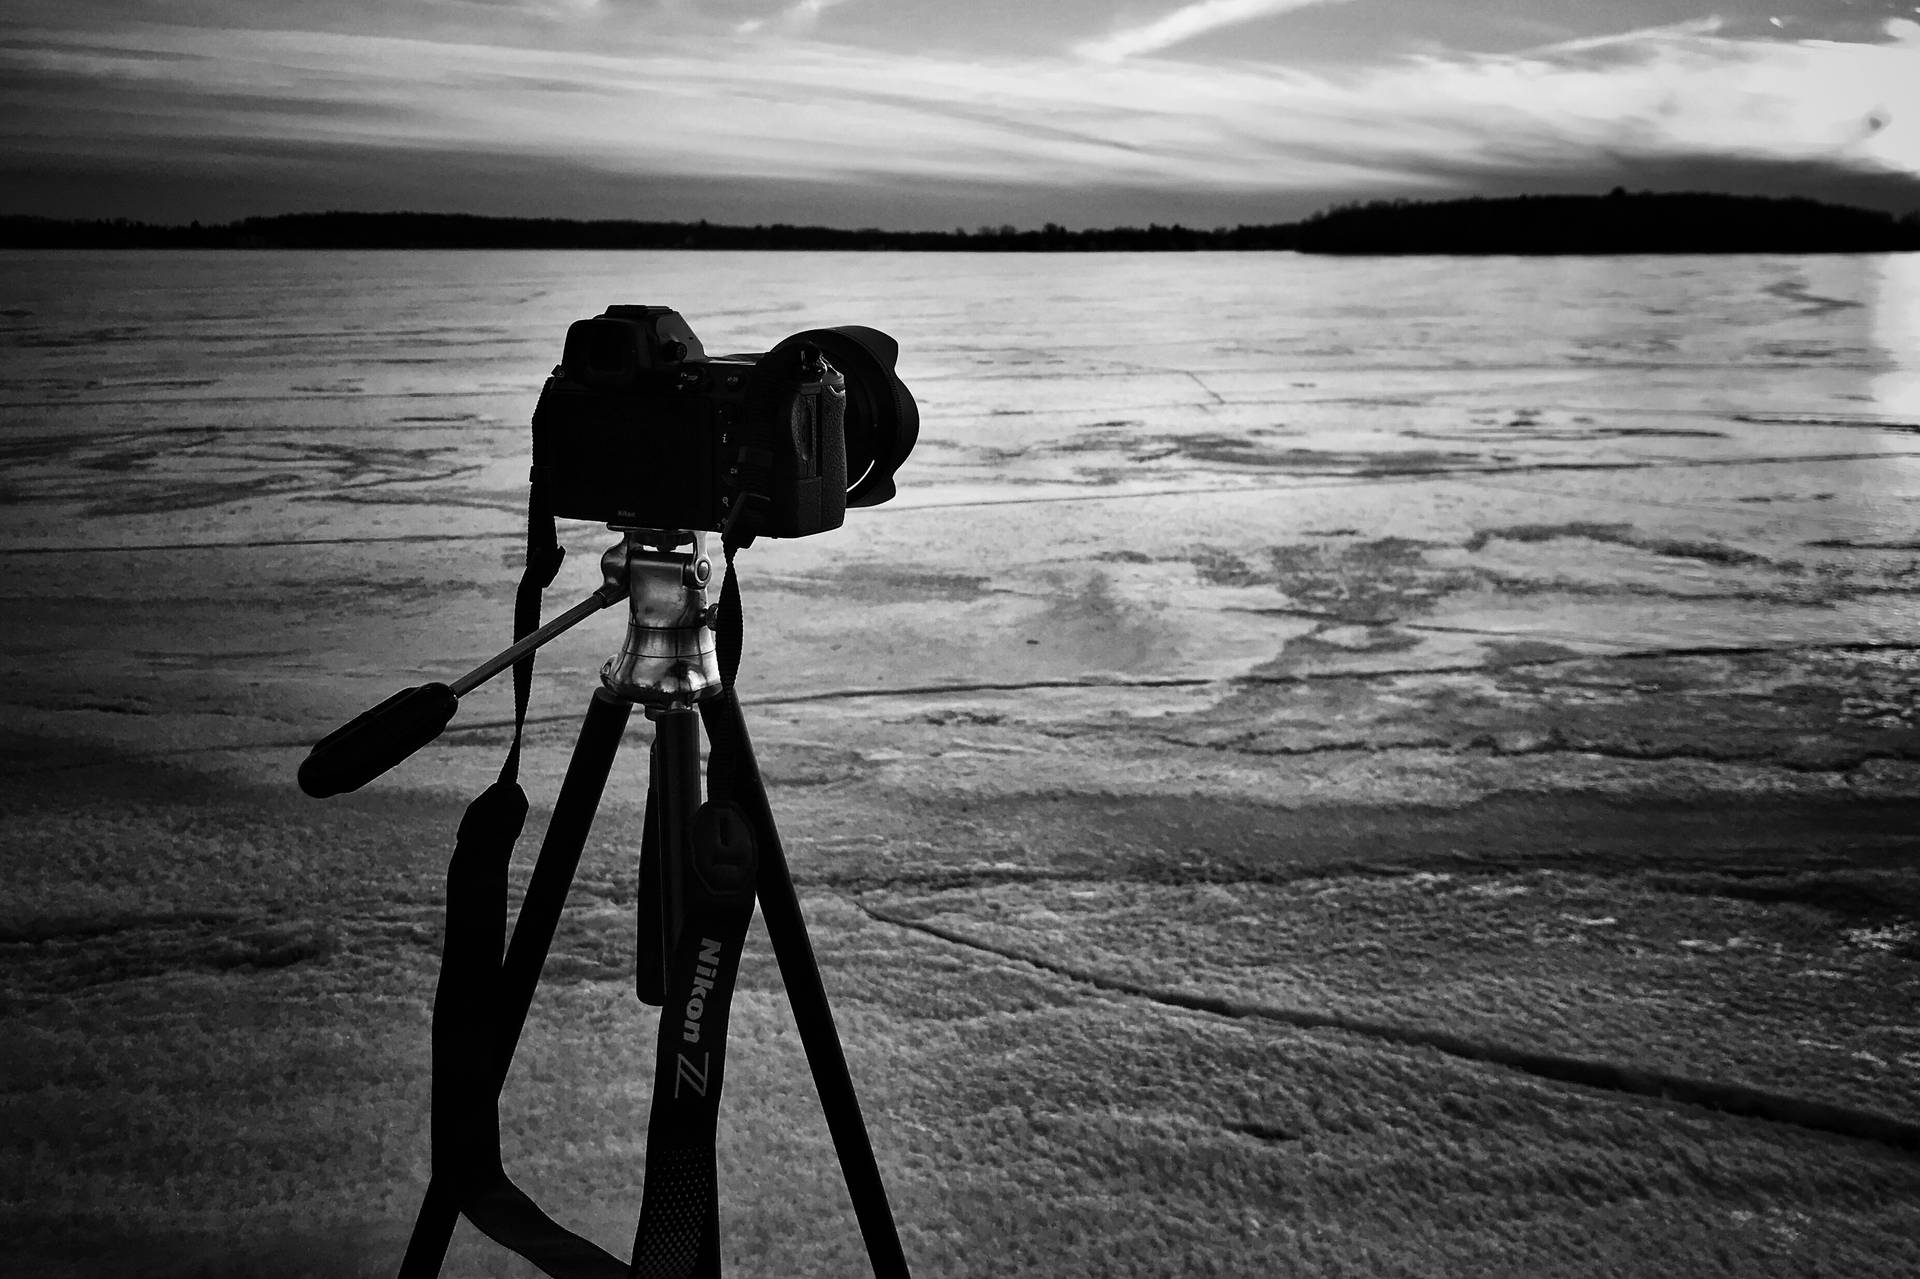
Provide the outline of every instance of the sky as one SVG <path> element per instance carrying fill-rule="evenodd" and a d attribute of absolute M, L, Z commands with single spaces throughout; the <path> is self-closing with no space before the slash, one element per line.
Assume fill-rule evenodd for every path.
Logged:
<path fill-rule="evenodd" d="M 186 222 L 335 208 L 922 228 L 1271 223 L 1354 200 L 1610 190 L 1696 190 L 1805 195 L 1903 212 L 1920 210 L 1920 2 L 1874 0 L 694 0 L 10 0 L 0 14 L 0 212 Z"/>

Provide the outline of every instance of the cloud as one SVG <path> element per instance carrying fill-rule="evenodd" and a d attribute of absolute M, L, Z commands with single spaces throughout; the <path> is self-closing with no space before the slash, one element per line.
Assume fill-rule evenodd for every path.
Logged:
<path fill-rule="evenodd" d="M 1136 55 L 1156 52 L 1214 30 L 1258 20 L 1293 10 L 1346 0 L 1199 0 L 1145 24 L 1119 29 L 1100 39 L 1075 46 L 1074 53 L 1097 61 L 1116 62 Z"/>
<path fill-rule="evenodd" d="M 770 26 L 788 34 L 802 34 L 813 30 L 824 11 L 845 2 L 845 0 L 797 0 L 770 18 L 756 18 L 741 21 L 734 26 L 735 34 L 752 35 Z"/>
<path fill-rule="evenodd" d="M 1520 56 L 1535 59 L 1548 59 L 1570 64 L 1578 61 L 1598 66 L 1612 59 L 1627 63 L 1643 59 L 1648 49 L 1697 39 L 1722 36 L 1730 29 L 1728 20 L 1716 14 L 1670 24 L 1562 41 L 1526 51 Z"/>
<path fill-rule="evenodd" d="M 1247 62 L 1207 65 L 1149 58 L 1094 62 L 1067 56 L 983 59 L 862 49 L 803 39 L 769 41 L 601 27 L 591 50 L 287 30 L 213 30 L 142 25 L 95 33 L 12 32 L 0 49 L 0 153 L 236 157 L 274 146 L 361 149 L 369 173 L 427 152 L 570 164 L 599 175 L 848 183 L 867 190 L 908 183 L 1220 193 L 1224 199 L 1294 191 L 1442 193 L 1533 178 L 1563 183 L 1580 175 L 1653 170 L 1717 156 L 1756 172 L 1769 165 L 1920 177 L 1920 24 L 1894 22 L 1880 44 L 1729 38 L 1706 26 L 1655 29 L 1588 44 L 1502 55 L 1431 55 L 1318 74 Z"/>

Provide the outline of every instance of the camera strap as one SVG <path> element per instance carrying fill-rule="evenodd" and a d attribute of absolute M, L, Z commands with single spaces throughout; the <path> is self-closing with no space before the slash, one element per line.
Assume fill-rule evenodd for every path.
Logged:
<path fill-rule="evenodd" d="M 754 904 L 757 871 L 754 839 L 736 808 L 708 803 L 697 811 L 679 875 L 678 912 L 665 971 L 645 1160 L 643 1196 L 631 1262 L 633 1279 L 717 1279 L 721 1268 L 716 1150 L 717 1120 L 723 1085 L 730 1007 Z"/>
<path fill-rule="evenodd" d="M 531 908 L 532 886 L 514 931 L 518 949 L 507 948 L 508 867 L 530 805 L 517 777 L 533 664 L 532 652 L 513 665 L 515 712 L 513 740 L 499 777 L 468 806 L 460 825 L 447 879 L 446 932 L 432 1018 L 431 1180 L 400 1272 L 402 1279 L 427 1279 L 439 1273 L 456 1214 L 463 1214 L 481 1231 L 557 1279 L 628 1279 L 629 1265 L 550 1218 L 504 1171 L 500 1149 L 499 1099 L 524 1016 L 558 917 L 559 898 Z M 514 599 L 515 642 L 539 628 L 542 592 L 554 579 L 564 555 L 538 472 L 530 485 L 525 566 Z M 610 759 L 626 710 L 602 709 L 597 702 L 588 716 Z M 534 877 L 571 878 L 571 866 L 536 867 Z"/>
<path fill-rule="evenodd" d="M 743 613 L 735 565 L 735 556 L 739 545 L 729 538 L 723 538 L 722 546 L 725 565 L 719 604 L 714 623 L 717 656 L 723 690 L 730 690 L 734 687 L 743 648 Z"/>
<path fill-rule="evenodd" d="M 467 809 L 448 874 L 446 937 L 432 1020 L 431 1185 L 400 1276 L 437 1275 L 446 1242 L 423 1249 L 417 1267 L 414 1258 L 437 1197 L 444 1197 L 482 1232 L 558 1279 L 626 1279 L 628 1267 L 616 1257 L 553 1220 L 504 1171 L 500 1147 L 499 1099 L 525 1007 L 510 1008 L 514 952 L 505 950 L 508 867 L 512 846 L 526 815 L 527 802 L 517 782 L 496 782 Z M 528 918 L 544 912 L 524 910 L 514 932 L 551 935 L 552 920 Z"/>
<path fill-rule="evenodd" d="M 531 470 L 526 530 L 526 551 L 523 573 L 516 589 L 514 613 L 514 639 L 516 643 L 540 627 L 542 593 L 552 583 L 564 559 L 565 549 L 558 544 L 555 521 L 546 492 L 546 481 L 540 468 Z M 500 777 L 503 782 L 516 782 L 535 654 L 530 651 L 513 664 L 513 679 L 515 706 L 513 737 Z"/>

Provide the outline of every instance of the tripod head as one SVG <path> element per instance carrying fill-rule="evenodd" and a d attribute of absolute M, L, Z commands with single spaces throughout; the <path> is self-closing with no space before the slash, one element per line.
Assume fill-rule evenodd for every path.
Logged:
<path fill-rule="evenodd" d="M 439 736 L 457 711 L 460 698 L 585 618 L 625 596 L 629 601 L 629 625 L 622 649 L 602 666 L 601 681 L 608 694 L 653 716 L 670 709 L 687 709 L 721 692 L 722 680 L 713 625 L 717 611 L 706 595 L 713 568 L 705 553 L 704 531 L 616 528 L 623 538 L 600 557 L 604 583 L 586 599 L 451 683 L 431 683 L 404 689 L 317 742 L 299 772 L 299 785 L 312 797 L 326 797 L 360 788 Z"/>
<path fill-rule="evenodd" d="M 628 629 L 621 650 L 601 667 L 601 683 L 609 693 L 654 715 L 669 709 L 687 709 L 720 691 L 722 679 L 712 625 L 717 609 L 708 602 L 707 588 L 713 569 L 705 553 L 705 532 L 694 530 L 624 529 L 622 541 L 603 554 L 601 565 L 608 585 L 624 583 L 630 602 Z"/>

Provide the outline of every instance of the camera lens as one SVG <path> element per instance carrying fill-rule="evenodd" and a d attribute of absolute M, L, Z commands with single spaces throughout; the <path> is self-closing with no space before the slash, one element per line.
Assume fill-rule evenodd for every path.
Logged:
<path fill-rule="evenodd" d="M 919 422 L 917 406 L 909 390 L 895 374 L 899 344 L 887 334 L 863 325 L 804 331 L 785 340 L 775 350 L 802 343 L 816 346 L 845 378 L 847 401 L 845 426 L 849 506 L 874 506 L 895 496 L 893 476 L 917 442 Z"/>

